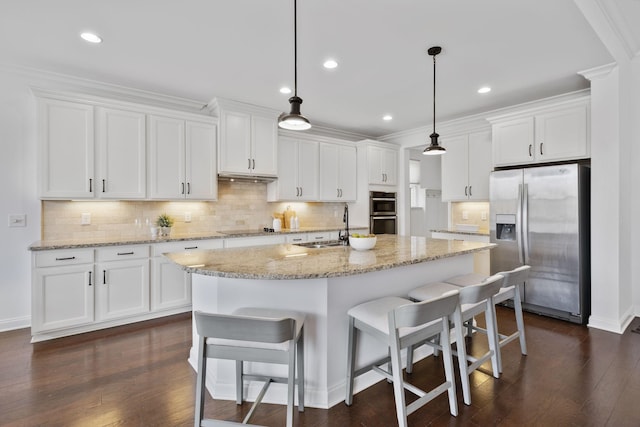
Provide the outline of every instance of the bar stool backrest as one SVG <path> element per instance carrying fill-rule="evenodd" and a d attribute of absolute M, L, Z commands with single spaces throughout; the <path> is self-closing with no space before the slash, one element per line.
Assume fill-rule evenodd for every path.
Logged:
<path fill-rule="evenodd" d="M 233 315 L 206 313 L 199 311 L 194 312 L 198 334 L 203 337 L 223 339 L 269 343 L 280 343 L 294 339 L 296 331 L 296 319 L 288 318 L 275 319 Z"/>
<path fill-rule="evenodd" d="M 498 293 L 503 284 L 504 278 L 503 274 L 496 274 L 477 284 L 463 287 L 460 288 L 460 304 L 474 304 L 485 300 Z"/>
<path fill-rule="evenodd" d="M 508 287 L 521 284 L 527 281 L 530 269 L 530 265 L 523 265 L 512 270 L 496 273 L 505 276 L 504 280 L 503 287 Z"/>
<path fill-rule="evenodd" d="M 454 312 L 459 302 L 459 292 L 454 291 L 447 293 L 440 297 L 433 299 L 401 306 L 393 310 L 393 315 L 395 319 L 395 328 L 408 327 L 414 327 L 448 316 Z"/>

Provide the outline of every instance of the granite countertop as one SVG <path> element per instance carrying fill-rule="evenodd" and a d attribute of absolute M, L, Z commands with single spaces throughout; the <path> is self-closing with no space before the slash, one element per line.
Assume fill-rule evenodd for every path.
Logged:
<path fill-rule="evenodd" d="M 170 242 L 188 241 L 229 238 L 295 234 L 301 233 L 314 232 L 336 231 L 343 230 L 343 227 L 303 227 L 294 230 L 288 229 L 284 229 L 279 232 L 266 232 L 260 229 L 251 229 L 220 231 L 214 231 L 198 234 L 179 234 L 173 233 L 169 236 L 161 236 L 153 238 L 149 235 L 121 238 L 87 239 L 43 240 L 37 241 L 30 245 L 28 249 L 32 251 L 97 247 L 116 246 L 138 244 L 150 244 Z M 350 226 L 350 229 L 365 229 L 369 227 Z"/>
<path fill-rule="evenodd" d="M 469 235 L 484 236 L 488 236 L 490 235 L 489 230 L 468 231 L 464 231 L 453 229 L 433 229 L 428 231 L 431 231 L 429 232 L 448 233 L 456 234 Z"/>
<path fill-rule="evenodd" d="M 284 244 L 253 247 L 204 250 L 189 252 L 177 252 L 164 255 L 188 272 L 205 275 L 234 278 L 257 279 L 305 279 L 338 277 L 382 270 L 471 253 L 492 248 L 495 244 L 475 242 L 435 239 L 413 236 L 378 235 L 376 247 L 368 251 L 357 251 L 348 246 L 342 246 L 313 249 L 290 244 Z"/>

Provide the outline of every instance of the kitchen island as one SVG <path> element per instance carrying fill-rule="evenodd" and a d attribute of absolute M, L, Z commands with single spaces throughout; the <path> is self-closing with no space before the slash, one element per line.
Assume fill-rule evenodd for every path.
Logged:
<path fill-rule="evenodd" d="M 491 244 L 463 241 L 453 241 L 381 234 L 374 249 L 367 251 L 357 251 L 347 246 L 328 247 L 316 249 L 287 244 L 231 249 L 219 249 L 165 254 L 168 258 L 192 274 L 193 309 L 209 312 L 229 313 L 239 307 L 252 306 L 297 310 L 307 314 L 305 326 L 305 405 L 313 407 L 328 408 L 344 400 L 347 346 L 347 309 L 362 302 L 388 295 L 405 295 L 411 289 L 422 284 L 473 271 L 473 253 L 495 246 Z M 220 361 L 212 363 L 208 375 L 208 388 L 216 398 L 235 399 L 234 368 L 232 362 Z M 387 353 L 384 347 L 365 336 L 358 343 L 361 349 L 357 366 L 377 359 Z M 265 398 L 266 402 L 285 403 L 285 385 L 273 384 Z M 377 374 L 370 373 L 357 378 L 355 386 L 356 393 L 382 379 Z M 195 367 L 197 349 L 196 328 L 189 362 Z M 251 399 L 257 395 L 260 384 L 251 384 L 246 395 Z M 416 358 L 424 357 L 430 353 L 423 347 L 423 353 L 416 352 Z M 261 366 L 278 374 L 285 373 L 278 368 Z"/>

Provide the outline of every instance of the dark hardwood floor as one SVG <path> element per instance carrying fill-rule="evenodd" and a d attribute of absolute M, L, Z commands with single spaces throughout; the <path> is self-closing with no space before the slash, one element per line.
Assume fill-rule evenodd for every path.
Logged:
<path fill-rule="evenodd" d="M 30 345 L 29 329 L 0 333 L 0 426 L 193 426 L 195 373 L 187 362 L 191 339 L 191 323 L 189 314 Z M 499 380 L 479 371 L 472 375 L 472 406 L 465 406 L 458 387 L 459 416 L 449 416 L 446 393 L 408 417 L 410 425 L 517 426 L 640 426 L 640 334 L 631 332 L 640 322 L 637 318 L 625 334 L 619 335 L 526 313 L 525 318 L 529 356 L 521 356 L 518 344 L 514 342 L 503 349 L 504 373 Z M 307 408 L 303 414 L 294 413 L 295 426 L 396 426 L 392 387 L 384 380 L 355 396 L 351 408 L 340 403 L 329 410 Z M 427 387 L 440 381 L 443 376 L 440 358 L 430 357 L 417 363 L 411 378 L 417 385 Z M 206 416 L 239 421 L 251 406 L 247 403 L 237 407 L 233 402 L 207 400 Z M 284 426 L 284 406 L 262 404 L 251 422 L 272 426 Z M 508 332 L 516 330 L 511 309 L 498 307 L 500 327 Z M 486 339 L 481 336 L 471 339 L 471 351 L 482 351 Z"/>

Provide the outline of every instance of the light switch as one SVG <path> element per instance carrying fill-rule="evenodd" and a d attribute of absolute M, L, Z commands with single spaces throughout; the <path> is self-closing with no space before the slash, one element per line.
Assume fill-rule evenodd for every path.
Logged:
<path fill-rule="evenodd" d="M 481 220 L 487 220 L 487 213 L 483 211 L 481 214 Z"/>
<path fill-rule="evenodd" d="M 81 216 L 81 225 L 90 225 L 91 223 L 91 213 L 82 213 Z"/>
<path fill-rule="evenodd" d="M 464 220 L 468 220 L 468 211 L 462 211 L 462 219 Z"/>
<path fill-rule="evenodd" d="M 26 214 L 10 214 L 8 217 L 8 226 L 11 227 L 26 227 Z"/>
<path fill-rule="evenodd" d="M 185 212 L 184 217 L 184 221 L 188 223 L 191 222 L 192 218 L 191 216 L 191 212 Z"/>

